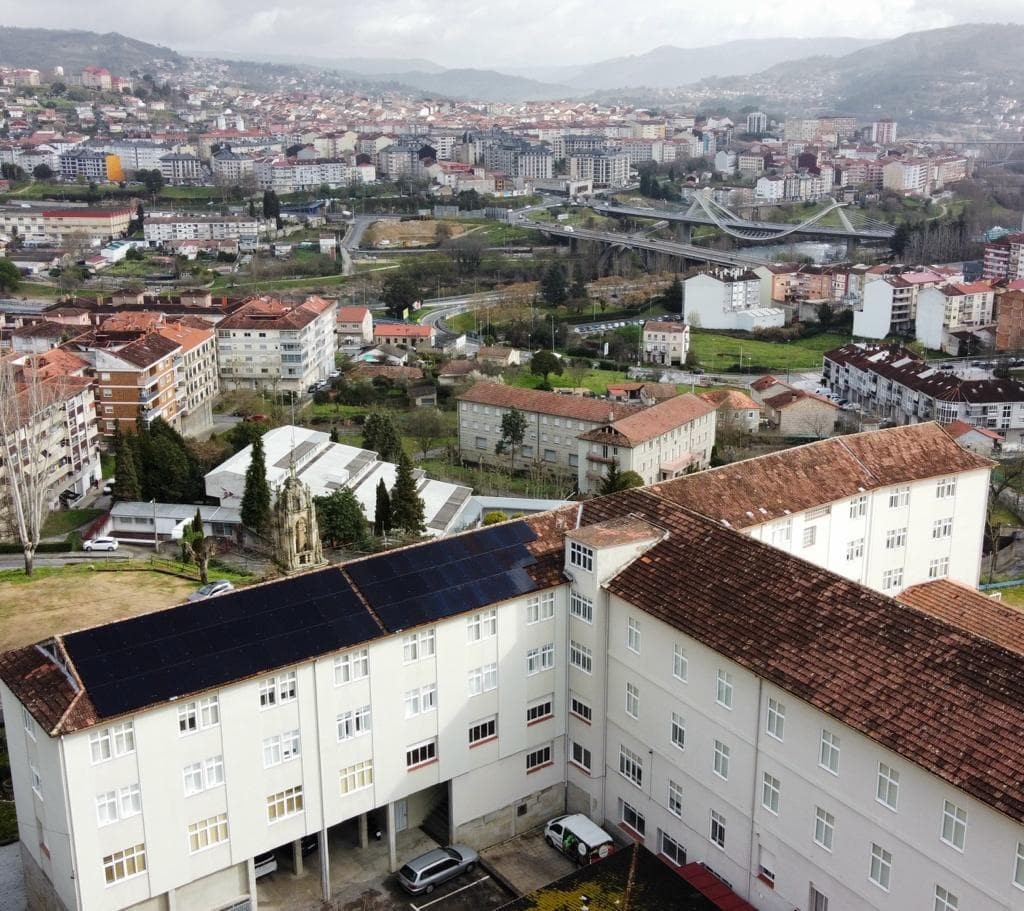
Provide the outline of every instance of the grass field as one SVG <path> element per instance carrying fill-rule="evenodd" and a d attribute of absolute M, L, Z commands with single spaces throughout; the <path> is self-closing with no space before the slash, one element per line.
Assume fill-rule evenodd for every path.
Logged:
<path fill-rule="evenodd" d="M 824 334 L 787 342 L 770 342 L 751 339 L 742 339 L 698 330 L 691 333 L 691 348 L 704 369 L 715 372 L 723 370 L 734 364 L 739 364 L 742 354 L 742 366 L 750 365 L 774 371 L 791 370 L 820 370 L 824 352 L 848 343 L 850 337 L 833 334 Z"/>
<path fill-rule="evenodd" d="M 589 370 L 583 377 L 579 385 L 588 389 L 597 395 L 606 395 L 608 383 L 626 382 L 629 376 L 623 371 L 599 370 Z M 543 377 L 531 374 L 528 369 L 514 373 L 510 372 L 505 374 L 505 379 L 508 384 L 520 387 L 535 389 L 542 383 Z M 574 378 L 567 372 L 560 376 L 553 374 L 548 378 L 552 387 L 561 388 L 572 387 L 576 385 Z"/>
<path fill-rule="evenodd" d="M 103 511 L 98 509 L 73 509 L 50 513 L 42 528 L 42 537 L 59 536 L 64 536 L 97 518 Z"/>

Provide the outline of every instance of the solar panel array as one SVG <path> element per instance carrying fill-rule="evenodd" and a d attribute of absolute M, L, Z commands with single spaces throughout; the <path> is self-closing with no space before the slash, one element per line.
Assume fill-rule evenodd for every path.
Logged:
<path fill-rule="evenodd" d="M 472 534 L 465 534 L 347 564 L 345 568 L 363 596 L 390 632 L 406 629 L 527 593 L 538 587 L 526 569 L 537 561 L 525 545 L 538 536 L 525 522 L 519 521 L 483 529 Z"/>
<path fill-rule="evenodd" d="M 67 635 L 63 641 L 100 717 L 120 714 L 175 697 L 209 688 L 367 641 L 382 632 L 338 568 L 331 568 L 243 590 Z"/>

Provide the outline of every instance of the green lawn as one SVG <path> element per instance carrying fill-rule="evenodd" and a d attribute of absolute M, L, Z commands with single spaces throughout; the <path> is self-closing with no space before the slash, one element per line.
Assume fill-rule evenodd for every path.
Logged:
<path fill-rule="evenodd" d="M 598 370 L 588 370 L 579 384 L 598 395 L 606 395 L 608 383 L 628 382 L 628 375 L 625 371 Z M 509 371 L 504 377 L 507 384 L 520 387 L 535 389 L 542 383 L 542 377 L 531 374 L 528 369 L 518 371 Z M 552 387 L 568 388 L 576 385 L 574 378 L 567 371 L 560 376 L 554 374 L 549 377 L 549 381 Z"/>
<path fill-rule="evenodd" d="M 103 511 L 98 509 L 71 509 L 71 510 L 52 512 L 47 518 L 42 529 L 42 536 L 45 537 L 66 535 L 97 518 Z"/>
<path fill-rule="evenodd" d="M 742 353 L 742 364 L 778 371 L 790 369 L 807 371 L 820 369 L 824 352 L 848 343 L 850 337 L 832 334 L 824 334 L 786 342 L 771 342 L 727 336 L 708 331 L 697 330 L 691 333 L 691 349 L 705 370 L 716 372 L 722 371 L 734 364 L 739 365 Z"/>
<path fill-rule="evenodd" d="M 1018 585 L 994 590 L 1001 593 L 1003 602 L 1011 606 L 1019 608 L 1024 608 L 1024 585 Z"/>

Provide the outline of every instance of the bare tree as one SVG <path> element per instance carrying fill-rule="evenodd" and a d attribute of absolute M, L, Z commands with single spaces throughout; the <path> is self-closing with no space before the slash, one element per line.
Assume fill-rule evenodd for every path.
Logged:
<path fill-rule="evenodd" d="M 44 379 L 35 371 L 25 371 L 9 360 L 0 365 L 0 475 L 2 479 L 2 502 L 0 514 L 8 534 L 20 544 L 24 555 L 25 573 L 30 576 L 43 525 L 64 475 L 56 451 L 60 444 L 58 440 L 68 433 L 63 380 L 58 378 Z"/>
<path fill-rule="evenodd" d="M 989 565 L 988 582 L 994 581 L 998 561 L 1000 540 L 1004 529 L 1010 527 L 1002 521 L 1007 512 L 1011 512 L 1006 502 L 1011 491 L 1019 488 L 1024 481 L 1024 458 L 1001 460 L 999 464 L 991 473 L 986 521 L 986 535 L 989 548 Z"/>

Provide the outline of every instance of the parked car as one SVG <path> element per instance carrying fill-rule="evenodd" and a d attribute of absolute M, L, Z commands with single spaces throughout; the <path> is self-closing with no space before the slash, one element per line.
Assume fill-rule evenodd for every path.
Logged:
<path fill-rule="evenodd" d="M 303 836 L 300 842 L 302 857 L 307 857 L 315 851 L 316 851 L 319 846 L 319 838 L 317 834 L 310 834 L 312 835 Z"/>
<path fill-rule="evenodd" d="M 277 861 L 274 852 L 268 852 L 263 854 L 257 855 L 254 859 L 255 877 L 257 879 L 275 872 L 277 869 Z"/>
<path fill-rule="evenodd" d="M 112 494 L 115 482 L 112 478 L 104 484 L 102 488 L 102 495 L 108 496 L 108 495 Z"/>
<path fill-rule="evenodd" d="M 230 581 L 224 580 L 219 580 L 204 585 L 190 594 L 187 599 L 189 602 L 193 602 L 207 599 L 234 590 L 234 586 Z"/>
<path fill-rule="evenodd" d="M 98 537 L 85 540 L 82 545 L 84 551 L 117 551 L 119 544 L 117 539 L 112 537 Z"/>
<path fill-rule="evenodd" d="M 606 857 L 615 851 L 615 844 L 611 836 L 584 814 L 562 815 L 549 821 L 545 828 L 544 837 L 548 844 L 582 864 L 591 863 Z"/>
<path fill-rule="evenodd" d="M 439 885 L 465 872 L 471 872 L 477 866 L 478 856 L 474 850 L 464 846 L 457 845 L 432 850 L 408 862 L 398 871 L 397 878 L 402 887 L 411 894 L 430 893 Z"/>

